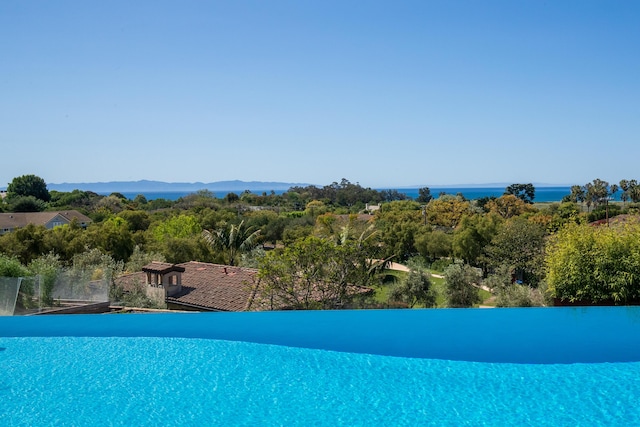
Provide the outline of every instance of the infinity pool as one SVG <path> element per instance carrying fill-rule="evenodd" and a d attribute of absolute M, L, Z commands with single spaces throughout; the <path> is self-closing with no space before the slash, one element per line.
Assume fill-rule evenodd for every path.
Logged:
<path fill-rule="evenodd" d="M 216 313 L 200 314 L 59 316 L 20 318 L 0 318 L 0 359 L 3 369 L 0 379 L 0 425 L 402 425 L 640 425 L 640 356 L 638 309 L 609 309 L 471 310 L 443 310 L 306 313 Z M 525 354 L 516 360 L 485 360 L 490 353 L 480 342 L 493 345 L 506 339 L 524 354 L 532 341 L 539 346 L 534 358 L 546 352 L 561 355 L 558 361 L 548 357 L 533 364 Z M 403 353 L 432 347 L 440 353 L 460 349 L 459 358 L 422 357 Z M 603 316 L 608 318 L 609 335 L 600 338 L 600 329 L 591 329 L 591 336 L 582 335 L 580 324 L 601 324 Z M 393 336 L 414 338 L 413 346 L 401 345 L 383 325 L 405 328 Z M 564 322 L 554 328 L 575 333 L 559 346 L 552 325 L 564 317 Z M 362 334 L 349 341 L 350 323 L 335 329 L 347 319 L 361 323 Z M 449 327 L 460 317 L 474 321 L 453 335 Z M 512 334 L 503 331 L 531 328 L 547 334 Z M 592 349 L 606 345 L 615 352 L 598 351 L 580 355 L 595 342 Z M 224 331 L 231 331 L 243 340 L 220 339 Z M 311 345 L 318 334 L 330 350 Z M 613 360 L 587 363 L 583 360 L 606 356 Z M 470 359 L 474 345 L 481 361 Z M 362 335 L 376 340 L 369 348 Z M 592 344 L 580 344 L 577 334 Z M 541 322 L 539 315 L 549 317 L 550 323 Z M 566 359 L 573 352 L 578 364 Z M 170 325 L 183 330 L 182 338 Z M 352 351 L 341 349 L 348 341 Z M 505 354 L 510 359 L 517 351 Z"/>

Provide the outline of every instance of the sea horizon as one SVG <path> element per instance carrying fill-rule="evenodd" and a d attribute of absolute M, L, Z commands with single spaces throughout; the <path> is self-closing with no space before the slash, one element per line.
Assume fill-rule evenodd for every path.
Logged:
<path fill-rule="evenodd" d="M 457 187 L 444 186 L 440 187 L 429 187 L 433 197 L 436 198 L 442 194 L 453 195 L 461 194 L 468 200 L 474 200 L 486 197 L 501 197 L 504 193 L 506 187 Z M 133 200 L 137 195 L 142 195 L 148 200 L 163 199 L 173 201 L 197 192 L 198 191 L 135 191 L 133 192 L 118 192 L 128 199 Z M 546 187 L 536 187 L 534 202 L 560 202 L 564 196 L 569 195 L 571 191 L 569 186 L 550 186 Z M 395 190 L 413 200 L 419 197 L 419 189 L 425 187 L 401 188 L 392 188 L 374 188 L 378 191 L 382 191 Z M 217 198 L 224 198 L 227 194 L 232 193 L 239 195 L 243 193 L 235 190 L 206 190 L 211 192 Z M 249 190 L 254 195 L 270 194 L 272 191 L 264 191 L 260 190 L 254 191 Z M 289 190 L 274 190 L 275 194 L 280 195 Z M 111 192 L 101 191 L 96 193 L 103 195 L 108 195 L 113 193 Z"/>

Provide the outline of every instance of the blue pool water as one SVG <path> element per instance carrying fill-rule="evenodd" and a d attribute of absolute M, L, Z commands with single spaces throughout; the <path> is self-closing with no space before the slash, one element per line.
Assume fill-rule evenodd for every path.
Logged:
<path fill-rule="evenodd" d="M 0 379 L 0 425 L 316 425 L 493 425 L 640 425 L 640 363 L 556 364 L 501 364 L 409 358 L 338 352 L 209 339 L 82 337 L 43 338 L 0 338 L 3 373 Z"/>
<path fill-rule="evenodd" d="M 91 315 L 0 317 L 0 426 L 109 425 L 476 425 L 640 425 L 640 307 L 594 307 L 586 308 L 343 311 L 325 312 L 214 313 L 139 315 Z"/>

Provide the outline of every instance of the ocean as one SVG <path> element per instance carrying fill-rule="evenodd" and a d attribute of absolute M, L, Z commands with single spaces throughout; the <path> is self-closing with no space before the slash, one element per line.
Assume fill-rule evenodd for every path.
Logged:
<path fill-rule="evenodd" d="M 434 197 L 438 197 L 442 193 L 453 195 L 460 193 L 468 200 L 478 199 L 484 197 L 499 197 L 503 195 L 505 187 L 430 187 L 431 193 Z M 560 202 L 564 196 L 570 194 L 570 187 L 536 187 L 534 202 Z M 121 192 L 124 196 L 131 200 L 140 194 L 144 195 L 148 200 L 163 199 L 174 201 L 189 194 L 194 193 L 187 191 L 171 191 L 163 192 L 152 191 L 148 192 Z M 398 188 L 397 191 L 412 199 L 417 199 L 419 192 L 419 188 Z M 231 191 L 212 191 L 216 198 L 223 198 Z M 285 192 L 281 190 L 274 193 L 281 194 Z M 101 192 L 100 194 L 108 195 L 109 193 Z M 380 188 L 376 190 L 389 190 Z M 262 194 L 261 191 L 254 194 Z"/>

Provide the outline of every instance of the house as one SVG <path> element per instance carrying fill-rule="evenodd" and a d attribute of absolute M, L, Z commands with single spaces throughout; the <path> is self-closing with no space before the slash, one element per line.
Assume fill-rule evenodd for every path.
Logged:
<path fill-rule="evenodd" d="M 135 284 L 143 284 L 147 290 L 147 295 L 153 298 L 153 294 L 166 302 L 168 308 L 182 310 L 211 311 L 246 311 L 256 309 L 252 305 L 257 289 L 258 282 L 256 269 L 191 261 L 186 263 L 176 264 L 153 262 L 143 267 L 141 272 L 126 275 L 116 279 L 116 285 L 122 286 L 125 291 L 131 290 Z"/>
<path fill-rule="evenodd" d="M 86 228 L 92 221 L 90 218 L 75 210 L 69 210 L 68 211 L 34 212 L 0 213 L 0 235 L 14 230 L 18 228 L 22 228 L 30 224 L 41 225 L 48 229 L 65 224 L 69 224 L 75 219 L 82 228 Z"/>
<path fill-rule="evenodd" d="M 364 211 L 369 214 L 372 214 L 377 211 L 381 209 L 381 203 L 375 204 L 376 205 L 372 204 L 366 203 Z"/>
<path fill-rule="evenodd" d="M 134 290 L 135 286 L 142 285 L 148 297 L 159 302 L 164 301 L 169 309 L 203 311 L 263 311 L 275 309 L 283 310 L 288 308 L 284 303 L 264 300 L 260 295 L 260 282 L 257 276 L 258 269 L 190 261 L 185 263 L 176 264 L 153 262 L 143 267 L 141 272 L 134 273 L 119 277 L 116 281 L 116 285 L 122 287 L 125 292 Z M 374 291 L 369 288 L 353 286 L 350 292 L 360 294 L 367 294 Z"/>

